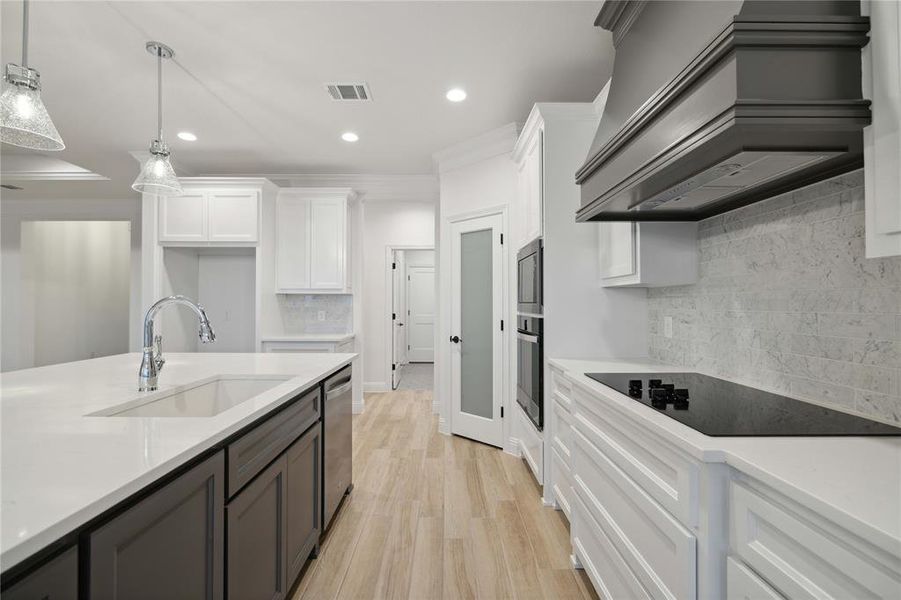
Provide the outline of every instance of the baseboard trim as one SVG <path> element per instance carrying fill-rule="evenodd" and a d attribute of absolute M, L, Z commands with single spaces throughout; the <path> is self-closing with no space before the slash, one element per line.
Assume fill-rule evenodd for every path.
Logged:
<path fill-rule="evenodd" d="M 363 414 L 365 406 L 365 402 L 366 401 L 362 400 L 359 402 L 354 401 L 352 407 L 352 414 Z"/>
<path fill-rule="evenodd" d="M 438 423 L 438 429 L 439 433 L 450 435 L 449 427 L 447 422 L 443 416 L 439 416 Z"/>
<path fill-rule="evenodd" d="M 363 382 L 363 391 L 367 393 L 382 393 L 390 391 L 390 386 L 385 382 Z"/>
<path fill-rule="evenodd" d="M 521 454 L 519 442 L 519 439 L 515 437 L 508 437 L 507 444 L 504 449 L 504 452 L 521 459 Z"/>

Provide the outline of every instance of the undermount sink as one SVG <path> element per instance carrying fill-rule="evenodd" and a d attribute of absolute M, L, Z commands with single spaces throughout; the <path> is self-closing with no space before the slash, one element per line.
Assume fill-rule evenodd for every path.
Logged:
<path fill-rule="evenodd" d="M 272 376 L 263 378 L 253 378 L 233 376 L 220 376 L 212 380 L 189 385 L 175 392 L 163 392 L 146 398 L 142 398 L 93 413 L 89 416 L 126 417 L 212 417 L 238 405 L 286 381 L 289 377 Z"/>

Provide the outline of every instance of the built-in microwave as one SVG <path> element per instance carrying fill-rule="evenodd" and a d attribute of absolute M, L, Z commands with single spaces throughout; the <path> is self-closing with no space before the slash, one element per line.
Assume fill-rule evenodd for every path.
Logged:
<path fill-rule="evenodd" d="M 517 300 L 519 313 L 538 315 L 542 314 L 542 277 L 543 245 L 541 237 L 523 247 L 517 254 Z"/>

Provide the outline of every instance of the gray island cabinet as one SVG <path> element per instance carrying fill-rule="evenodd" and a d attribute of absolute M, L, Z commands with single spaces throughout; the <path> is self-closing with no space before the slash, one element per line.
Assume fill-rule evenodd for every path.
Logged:
<path fill-rule="evenodd" d="M 15 600 L 45 599 L 136 600 L 165 598 L 169 600 L 282 600 L 296 582 L 308 559 L 318 553 L 322 513 L 323 475 L 322 380 L 252 423 L 71 535 L 71 544 L 15 579 L 4 581 L 3 597 Z"/>

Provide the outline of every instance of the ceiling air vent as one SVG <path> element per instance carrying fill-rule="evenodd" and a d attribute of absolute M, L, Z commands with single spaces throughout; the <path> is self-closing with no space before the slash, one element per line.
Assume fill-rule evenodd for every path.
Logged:
<path fill-rule="evenodd" d="M 325 86 L 331 98 L 337 101 L 371 101 L 372 97 L 368 84 L 364 83 L 327 83 Z"/>

